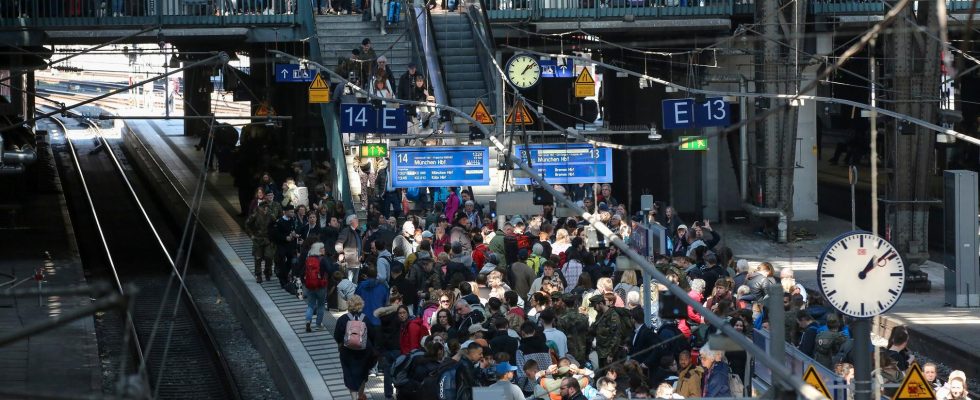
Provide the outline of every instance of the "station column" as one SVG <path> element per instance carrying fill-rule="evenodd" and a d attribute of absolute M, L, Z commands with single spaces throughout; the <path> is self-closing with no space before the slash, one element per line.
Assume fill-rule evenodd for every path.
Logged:
<path fill-rule="evenodd" d="M 213 112 L 211 108 L 211 95 L 214 89 L 210 78 L 212 74 L 213 67 L 209 66 L 201 66 L 183 71 L 184 79 L 184 116 L 214 116 Z M 207 135 L 210 127 L 208 119 L 187 119 L 184 124 L 184 132 L 185 136 Z"/>

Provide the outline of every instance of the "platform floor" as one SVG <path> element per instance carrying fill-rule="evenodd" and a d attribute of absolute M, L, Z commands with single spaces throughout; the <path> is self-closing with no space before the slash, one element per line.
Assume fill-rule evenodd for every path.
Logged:
<path fill-rule="evenodd" d="M 37 283 L 33 278 L 35 269 L 44 264 L 43 252 L 50 251 L 55 266 L 45 269 L 42 287 L 47 288 L 63 288 L 75 285 L 84 285 L 86 281 L 61 190 L 60 181 L 51 179 L 42 183 L 41 192 L 26 188 L 16 189 L 5 197 L 3 204 L 18 204 L 22 207 L 14 216 L 6 211 L 0 212 L 0 274 L 0 284 L 9 282 L 13 274 L 17 289 L 37 288 Z M 34 396 L 63 394 L 66 387 L 72 388 L 72 394 L 81 397 L 102 395 L 102 369 L 93 315 L 0 347 L 0 397 L 25 398 L 14 394 L 19 393 Z M 35 324 L 48 321 L 76 308 L 92 304 L 88 296 L 45 296 L 39 300 L 36 296 L 0 297 L 0 332 L 5 335 Z M 6 290 L 10 285 L 3 285 L 0 290 Z M 58 135 L 51 131 L 53 139 Z"/>
<path fill-rule="evenodd" d="M 234 259 L 230 260 L 246 283 L 264 291 L 273 302 L 279 315 L 269 315 L 273 321 L 279 320 L 288 325 L 288 329 L 280 330 L 283 342 L 294 344 L 292 357 L 301 365 L 305 364 L 312 365 L 330 392 L 326 398 L 345 399 L 351 397 L 343 384 L 338 348 L 332 337 L 336 319 L 344 313 L 338 312 L 329 313 L 324 321 L 326 330 L 305 333 L 305 315 L 306 303 L 282 290 L 275 279 L 259 284 L 250 278 L 253 261 L 251 253 L 251 242 L 242 227 L 243 219 L 239 217 L 237 190 L 230 175 L 225 173 L 209 172 L 207 176 L 207 191 L 203 198 L 200 215 L 212 238 L 219 243 L 225 243 L 233 249 Z M 185 199 L 190 199 L 193 183 L 198 181 L 204 161 L 204 152 L 194 150 L 198 139 L 183 136 L 183 121 L 165 120 L 139 120 L 126 122 L 165 163 L 182 186 L 180 190 Z M 381 376 L 371 377 L 366 388 L 370 399 L 384 399 Z"/>

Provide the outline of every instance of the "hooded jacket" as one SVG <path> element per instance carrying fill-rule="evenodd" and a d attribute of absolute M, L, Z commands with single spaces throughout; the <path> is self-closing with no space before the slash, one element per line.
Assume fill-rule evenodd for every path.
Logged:
<path fill-rule="evenodd" d="M 388 301 L 389 289 L 384 283 L 375 278 L 361 281 L 355 293 L 363 298 L 365 304 L 363 311 L 366 315 L 365 319 L 371 326 L 379 326 L 381 323 L 380 319 L 374 315 L 374 311 L 386 305 Z"/>

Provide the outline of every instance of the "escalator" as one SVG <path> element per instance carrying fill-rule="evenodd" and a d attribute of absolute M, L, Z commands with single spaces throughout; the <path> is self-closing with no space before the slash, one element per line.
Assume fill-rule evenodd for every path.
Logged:
<path fill-rule="evenodd" d="M 427 71 L 432 82 L 433 93 L 438 103 L 450 105 L 468 113 L 472 111 L 476 103 L 481 99 L 495 116 L 497 103 L 494 93 L 498 93 L 496 73 L 492 66 L 486 47 L 492 48 L 492 34 L 489 29 L 489 24 L 479 2 L 463 3 L 464 13 L 428 13 L 423 7 L 416 7 L 412 10 L 416 13 L 421 47 L 425 49 L 425 62 Z M 466 132 L 467 122 L 457 117 L 453 121 L 453 131 Z"/>

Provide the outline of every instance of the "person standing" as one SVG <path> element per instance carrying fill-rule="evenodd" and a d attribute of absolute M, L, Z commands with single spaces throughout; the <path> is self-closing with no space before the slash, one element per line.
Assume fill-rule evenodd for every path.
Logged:
<path fill-rule="evenodd" d="M 612 303 L 614 296 L 610 292 L 603 295 L 595 295 L 590 298 L 590 303 L 596 311 L 597 317 L 590 330 L 595 339 L 595 348 L 599 361 L 600 369 L 604 369 L 615 360 L 620 346 L 622 324 L 619 315 L 611 309 L 608 303 Z"/>
<path fill-rule="evenodd" d="M 353 346 L 348 326 L 352 321 L 363 322 L 366 316 L 363 311 L 364 303 L 363 299 L 355 294 L 348 299 L 348 312 L 337 320 L 334 332 L 334 337 L 339 349 L 339 356 L 343 373 L 343 378 L 345 386 L 350 392 L 352 400 L 366 400 L 367 396 L 364 391 L 366 382 L 369 376 L 369 370 L 375 362 L 374 349 L 369 339 L 370 334 L 362 338 L 364 346 Z"/>
<path fill-rule="evenodd" d="M 315 326 L 318 331 L 324 328 L 323 324 L 327 286 L 327 279 L 329 272 L 321 268 L 321 257 L 325 255 L 324 245 L 320 242 L 316 242 L 311 245 L 305 265 L 304 282 L 304 295 L 307 301 L 307 307 L 305 316 L 306 322 L 306 332 L 311 332 L 312 315 L 315 313 L 317 317 Z"/>
<path fill-rule="evenodd" d="M 562 379 L 559 389 L 559 393 L 562 399 L 563 400 L 589 400 L 582 392 L 580 384 L 577 379 L 570 377 Z"/>
<path fill-rule="evenodd" d="M 285 288 L 288 280 L 288 276 L 292 268 L 292 261 L 296 253 L 296 239 L 298 236 L 295 231 L 294 210 L 292 204 L 284 208 L 283 215 L 275 222 L 270 231 L 270 236 L 276 247 L 275 263 L 276 275 L 280 283 L 280 287 Z"/>
<path fill-rule="evenodd" d="M 724 352 L 720 351 L 712 350 L 706 345 L 700 350 L 700 359 L 705 371 L 704 380 L 704 386 L 702 392 L 702 397 L 732 397 L 732 391 L 730 385 L 730 376 L 731 371 L 727 363 L 723 360 Z"/>
<path fill-rule="evenodd" d="M 362 243 L 360 235 L 358 231 L 359 221 L 356 214 L 351 214 L 346 217 L 346 226 L 339 232 L 335 245 L 339 245 L 343 256 L 343 263 L 347 270 L 352 281 L 356 281 L 358 271 L 362 257 Z"/>
<path fill-rule="evenodd" d="M 524 400 L 525 396 L 519 387 L 511 382 L 514 377 L 517 367 L 511 365 L 508 361 L 498 363 L 495 367 L 496 374 L 498 381 L 489 386 L 492 388 L 497 389 L 504 395 L 498 399 L 505 400 Z"/>
<path fill-rule="evenodd" d="M 269 236 L 270 228 L 274 221 L 274 217 L 269 214 L 269 208 L 268 203 L 261 203 L 258 207 L 258 211 L 249 216 L 245 225 L 245 230 L 251 239 L 253 245 L 252 252 L 254 260 L 254 274 L 257 282 L 262 283 L 263 279 L 270 280 L 272 273 L 272 269 L 273 259 L 276 253 L 276 249 Z"/>

